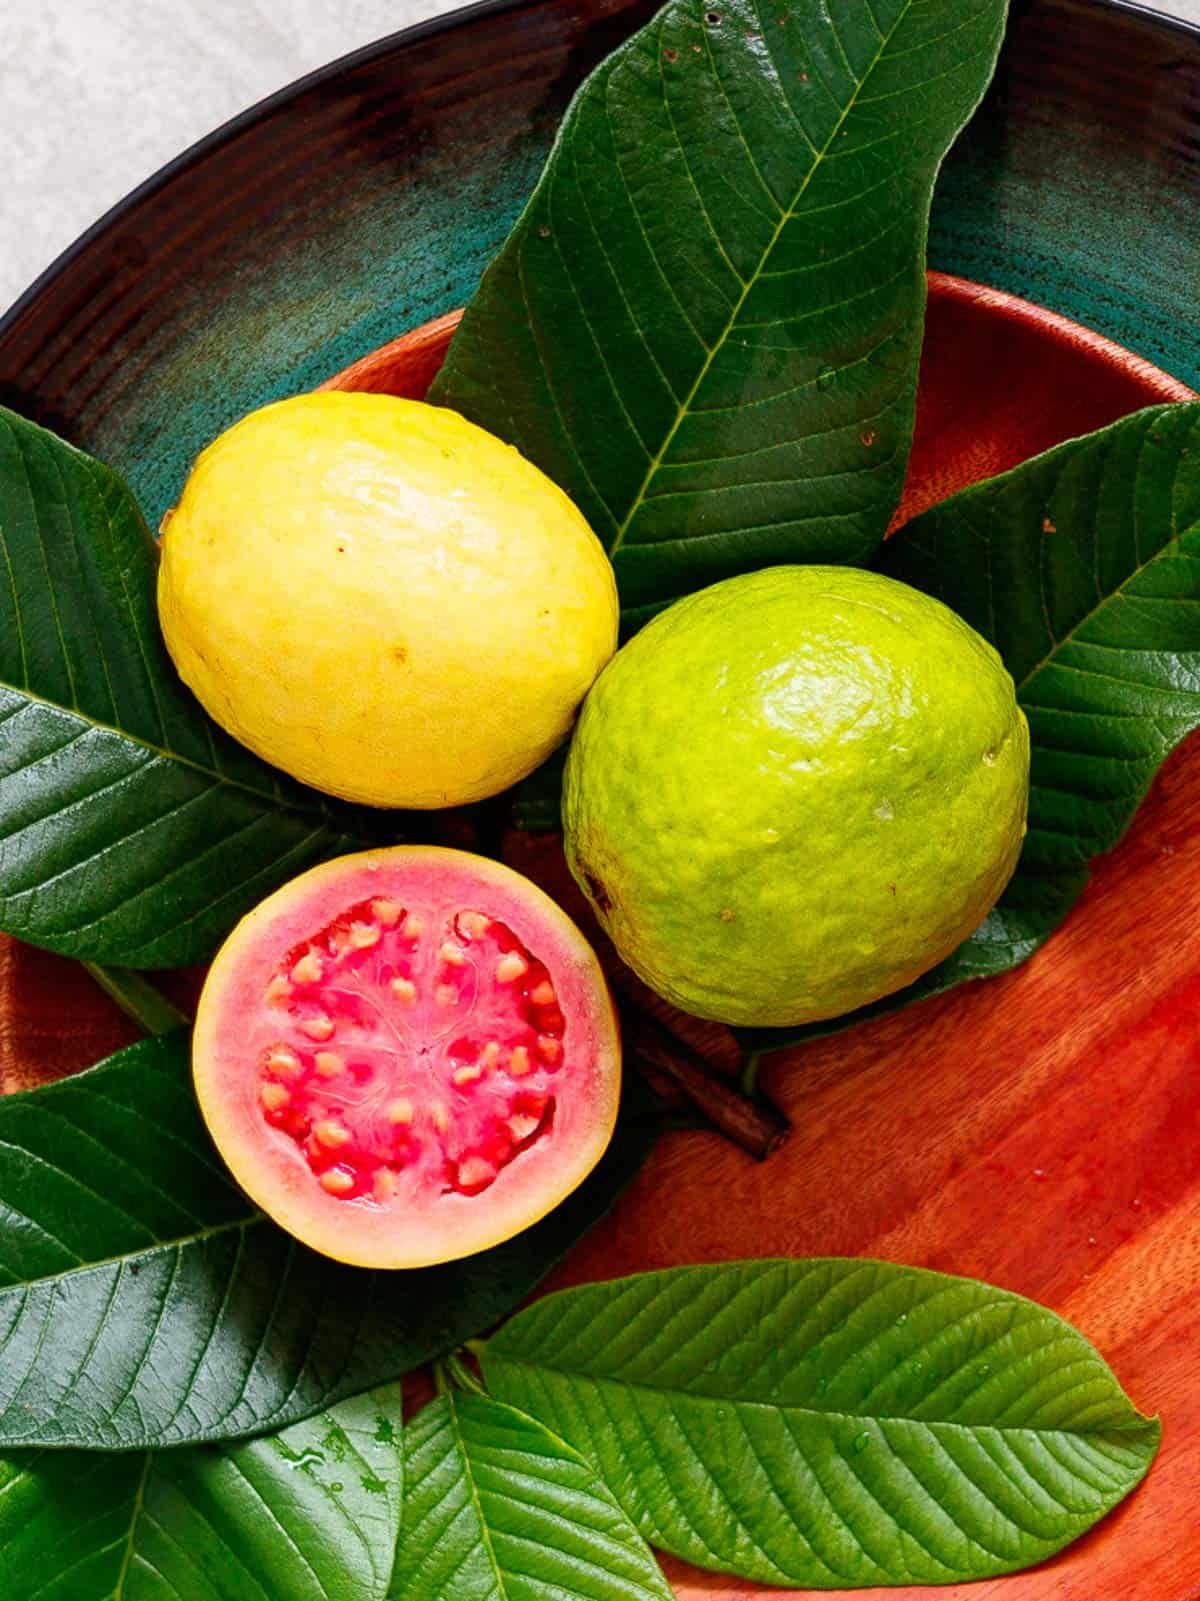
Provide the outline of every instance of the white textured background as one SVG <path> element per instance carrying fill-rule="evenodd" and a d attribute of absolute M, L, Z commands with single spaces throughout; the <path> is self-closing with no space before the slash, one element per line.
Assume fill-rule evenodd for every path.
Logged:
<path fill-rule="evenodd" d="M 0 195 L 0 312 L 87 227 L 140 182 L 222 122 L 311 69 L 417 21 L 459 8 L 460 0 L 0 0 L 0 151 L 4 160 Z"/>
<path fill-rule="evenodd" d="M 197 139 L 240 110 L 328 60 L 426 17 L 456 9 L 460 0 L 0 0 L 0 141 L 4 170 L 0 191 L 0 310 L 110 205 Z M 1200 0 L 1162 0 L 1161 7 L 1200 22 Z"/>

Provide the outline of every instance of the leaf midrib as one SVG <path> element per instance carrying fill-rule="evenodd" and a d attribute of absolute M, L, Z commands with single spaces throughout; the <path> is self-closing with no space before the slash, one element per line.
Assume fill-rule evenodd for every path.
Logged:
<path fill-rule="evenodd" d="M 111 1595 L 111 1601 L 123 1601 L 128 1576 L 133 1560 L 137 1532 L 145 1504 L 146 1491 L 153 1459 L 153 1451 L 146 1450 L 141 1474 L 132 1509 L 121 1567 Z"/>
<path fill-rule="evenodd" d="M 1045 655 L 1025 673 L 1015 687 L 1018 697 L 1025 690 L 1033 679 L 1047 667 L 1053 665 L 1057 656 L 1065 646 L 1078 643 L 1077 635 L 1086 625 L 1115 600 L 1122 598 L 1127 587 L 1158 562 L 1164 558 L 1173 546 L 1179 546 L 1186 538 L 1200 530 L 1200 523 L 1191 523 L 1182 530 L 1176 529 L 1172 517 L 1172 532 L 1170 537 L 1143 561 L 1135 565 L 1110 592 L 1101 596 L 1087 612 L 1075 621 L 1061 638 L 1055 639 L 1051 630 L 1051 646 Z M 1097 536 L 1097 522 L 1093 520 L 1090 526 L 1093 537 Z M 1073 454 L 1066 459 L 1072 463 L 1077 457 Z M 1042 588 L 1042 576 L 1039 570 L 1039 587 Z M 1135 484 L 1140 475 L 1140 470 L 1135 476 Z M 1069 444 L 1064 449 L 1069 452 L 1072 448 Z M 1172 497 L 1176 483 L 1173 479 Z M 1055 484 L 1056 490 L 1061 478 Z"/>
<path fill-rule="evenodd" d="M 337 825 L 328 810 L 318 798 L 308 806 L 278 793 L 257 788 L 243 780 L 233 777 L 117 726 L 94 717 L 75 706 L 67 707 L 36 693 L 25 686 L 0 679 L 0 688 L 59 715 L 75 719 L 90 729 L 109 735 L 145 751 L 153 757 L 196 772 L 214 786 L 222 785 L 249 795 L 259 801 L 266 801 L 273 809 L 290 811 L 302 817 L 320 818 L 323 826 L 332 828 Z"/>
<path fill-rule="evenodd" d="M 1147 560 L 1136 567 L 1108 594 L 1104 596 L 1059 639 L 1054 640 L 1050 649 L 1022 678 L 1016 687 L 1018 697 L 1038 674 L 1054 664 L 1059 653 L 1064 647 L 1074 644 L 1081 644 L 1086 648 L 1088 641 L 1078 641 L 1076 636 L 1083 627 L 1116 600 L 1123 598 L 1125 588 L 1166 555 L 1171 546 L 1194 532 L 1200 525 L 1193 525 L 1181 534 L 1175 535 Z M 1133 654 L 1139 653 L 1136 647 L 1118 647 Z M 1044 708 L 1034 706 L 1033 710 L 1059 711 L 1061 708 Z"/>
<path fill-rule="evenodd" d="M 482 1503 L 471 1460 L 462 1431 L 456 1399 L 452 1393 L 446 1398 L 454 1437 L 462 1460 L 466 1485 L 476 1517 L 485 1554 L 495 1576 L 502 1601 L 510 1601 L 511 1592 L 495 1551 L 488 1522 L 483 1510 Z"/>
<path fill-rule="evenodd" d="M 716 1406 L 730 1406 L 737 1409 L 798 1414 L 806 1418 L 915 1425 L 922 1428 L 955 1430 L 974 1435 L 984 1430 L 1003 1435 L 1009 1434 L 1039 1437 L 1045 1435 L 1079 1438 L 1102 1437 L 1127 1433 L 1132 1435 L 1154 1425 L 1154 1419 L 1138 1415 L 1137 1420 L 1126 1425 L 1111 1424 L 1101 1428 L 1057 1428 L 989 1423 L 970 1424 L 938 1419 L 929 1420 L 883 1413 L 866 1413 L 712 1395 L 606 1376 L 597 1376 L 511 1356 L 501 1352 L 497 1360 L 536 1373 L 553 1373 L 572 1383 L 609 1384 L 632 1392 Z"/>
<path fill-rule="evenodd" d="M 612 558 L 622 546 L 633 520 L 645 502 L 648 489 L 661 468 L 666 456 L 716 358 L 724 349 L 751 292 L 758 282 L 788 223 L 794 219 L 799 204 L 856 104 L 862 91 L 874 72 L 899 28 L 909 15 L 915 0 L 905 0 L 887 33 L 881 36 L 877 51 L 856 82 L 853 91 L 824 144 L 814 152 L 811 164 L 795 194 L 781 213 L 780 218 L 754 269 L 742 282 L 742 290 L 724 326 L 709 349 L 693 383 L 678 407 L 676 417 L 659 449 L 651 459 L 643 479 L 609 549 Z M 716 72 L 710 41 L 706 39 L 710 62 Z"/>
<path fill-rule="evenodd" d="M 256 1211 L 244 1218 L 206 1228 L 196 1233 L 154 1243 L 91 1261 L 84 1260 L 74 1267 L 49 1274 L 0 1286 L 0 1301 L 11 1292 L 23 1291 L 68 1280 L 88 1272 L 147 1258 L 168 1251 L 178 1251 L 237 1230 L 245 1231 L 267 1221 L 263 1213 Z"/>

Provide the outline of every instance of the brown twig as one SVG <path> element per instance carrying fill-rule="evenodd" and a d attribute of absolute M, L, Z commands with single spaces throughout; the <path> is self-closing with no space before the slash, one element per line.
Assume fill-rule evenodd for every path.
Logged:
<path fill-rule="evenodd" d="M 622 1011 L 625 1042 L 630 1055 L 648 1065 L 652 1072 L 666 1075 L 719 1132 L 760 1161 L 764 1161 L 788 1139 L 791 1127 L 781 1112 L 767 1101 L 749 1099 L 714 1070 L 713 1066 L 647 1014 L 626 1004 Z"/>
<path fill-rule="evenodd" d="M 745 1065 L 745 1053 L 733 1032 L 726 1026 L 691 1017 L 660 997 L 625 966 L 607 941 L 598 944 L 598 953 L 607 978 L 623 1009 L 648 1018 L 659 1025 L 682 1050 L 701 1063 L 706 1071 L 724 1081 L 738 1085 Z"/>

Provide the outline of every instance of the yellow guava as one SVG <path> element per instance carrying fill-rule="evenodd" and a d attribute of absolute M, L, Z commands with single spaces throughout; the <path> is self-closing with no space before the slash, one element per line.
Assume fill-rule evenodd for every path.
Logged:
<path fill-rule="evenodd" d="M 569 497 L 514 449 L 449 410 L 386 396 L 325 392 L 286 400 L 255 412 L 217 439 L 198 459 L 177 507 L 165 524 L 157 601 L 166 645 L 182 677 L 216 721 L 258 755 L 310 785 L 343 798 L 382 807 L 438 808 L 471 802 L 500 792 L 530 773 L 567 735 L 581 699 L 616 647 L 618 605 L 612 568 L 600 543 Z"/>
<path fill-rule="evenodd" d="M 778 567 L 718 584 L 674 605 L 629 642 L 603 672 L 585 703 L 567 764 L 563 811 L 568 860 L 624 960 L 654 989 L 689 1013 L 733 1024 L 783 1027 L 837 1016 L 904 987 L 942 959 L 980 924 L 1013 873 L 1026 827 L 1030 736 L 1009 675 L 994 649 L 943 604 L 891 579 L 848 567 Z"/>

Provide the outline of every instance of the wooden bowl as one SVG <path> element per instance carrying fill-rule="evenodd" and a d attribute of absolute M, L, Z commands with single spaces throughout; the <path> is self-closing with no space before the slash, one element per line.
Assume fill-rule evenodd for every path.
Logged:
<path fill-rule="evenodd" d="M 1098 1343 L 1141 1408 L 1164 1414 L 1164 1449 L 1145 1487 L 1083 1542 L 1034 1572 L 986 1584 L 909 1590 L 913 1597 L 1039 1601 L 1101 1597 L 1120 1586 L 1124 1599 L 1200 1596 L 1200 1342 L 1195 1333 L 1200 1247 L 1200 748 L 1193 742 L 1173 756 L 1123 845 L 1099 865 L 1083 904 L 1026 968 L 773 1058 L 765 1082 L 794 1123 L 793 1139 L 761 1167 L 707 1133 L 664 1140 L 631 1191 L 555 1277 L 555 1287 L 681 1263 L 767 1255 L 847 1254 L 887 1258 L 988 1279 L 1054 1306 Z M 897 525 L 956 490 L 1147 405 L 1196 398 L 1182 382 L 1077 324 L 1012 296 L 937 272 L 931 276 L 915 444 Z M 322 386 L 422 398 L 442 362 L 460 314 L 450 313 L 373 352 Z M 732 1601 L 778 1594 L 671 1563 L 667 1567 L 681 1601 Z"/>
<path fill-rule="evenodd" d="M 964 486 L 1001 472 L 1069 438 L 1088 433 L 1144 406 L 1196 398 L 1192 390 L 1154 365 L 1071 320 L 1011 295 L 942 272 L 928 274 L 929 294 L 914 447 L 896 527 Z M 456 310 L 417 328 L 360 359 L 319 386 L 325 390 L 354 390 L 422 400 L 441 366 L 462 313 Z"/>
<path fill-rule="evenodd" d="M 1195 1333 L 1200 1251 L 1200 767 L 1191 745 L 1169 760 L 1127 840 L 1098 866 L 1084 902 L 1026 967 L 772 1059 L 768 1088 L 794 1121 L 793 1140 L 762 1167 L 710 1134 L 673 1135 L 663 1141 L 629 1194 L 555 1277 L 557 1286 L 654 1267 L 755 1255 L 866 1254 L 976 1276 L 1027 1294 L 1059 1310 L 1099 1344 L 1139 1406 L 1164 1415 L 1164 1450 L 1146 1485 L 1085 1541 L 1033 1573 L 981 1585 L 910 1591 L 915 1598 L 1091 1601 L 1120 1588 L 1123 1601 L 1186 1601 L 1200 1594 L 1200 1344 Z M 914 456 L 899 521 L 971 482 L 1145 405 L 1194 398 L 1183 384 L 1103 338 L 1016 298 L 942 274 L 932 274 Z M 93 1061 L 132 1036 L 79 966 L 7 941 L 0 945 L 0 1047 L 5 1087 L 15 1088 Z M 423 397 L 442 360 L 460 314 L 452 313 L 400 337 L 328 380 L 323 387 Z M 668 1563 L 681 1601 L 735 1601 L 773 1593 Z"/>

